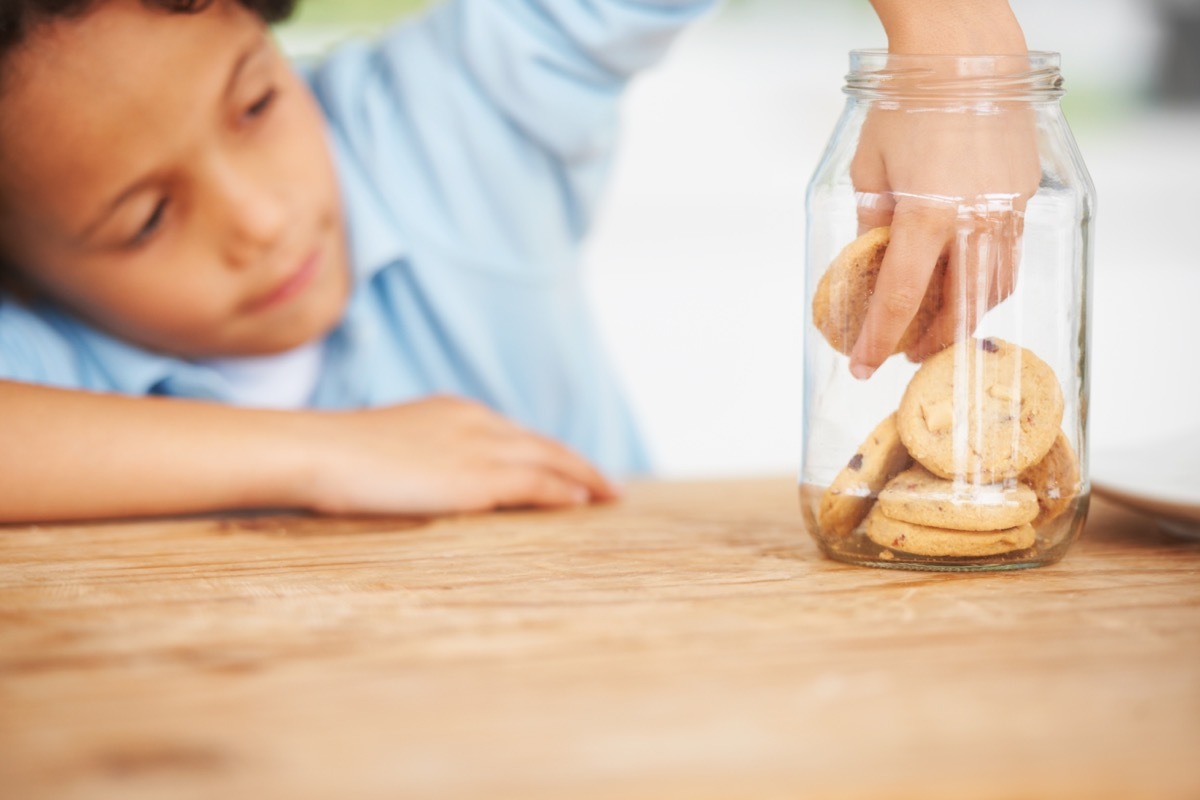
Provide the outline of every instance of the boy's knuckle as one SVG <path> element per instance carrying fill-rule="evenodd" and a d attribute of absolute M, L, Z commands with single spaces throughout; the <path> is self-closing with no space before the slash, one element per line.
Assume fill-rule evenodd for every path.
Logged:
<path fill-rule="evenodd" d="M 911 317 L 922 301 L 924 294 L 924 287 L 917 287 L 910 284 L 903 284 L 879 296 L 880 307 L 886 319 L 893 320 L 907 317 Z"/>
<path fill-rule="evenodd" d="M 957 213 L 956 209 L 947 203 L 916 201 L 909 201 L 898 203 L 894 213 L 894 224 L 902 235 L 904 229 L 939 228 L 945 228 L 952 225 Z"/>

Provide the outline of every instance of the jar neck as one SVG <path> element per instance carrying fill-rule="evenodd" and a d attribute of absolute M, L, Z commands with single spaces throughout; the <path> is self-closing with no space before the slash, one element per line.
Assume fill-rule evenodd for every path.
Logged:
<path fill-rule="evenodd" d="M 927 55 L 891 54 L 884 50 L 853 50 L 850 55 L 850 69 L 844 90 L 851 97 L 868 100 L 877 99 L 935 102 L 1006 101 L 1055 101 L 1064 93 L 1059 66 L 1059 54 L 1036 50 L 1022 55 Z"/>

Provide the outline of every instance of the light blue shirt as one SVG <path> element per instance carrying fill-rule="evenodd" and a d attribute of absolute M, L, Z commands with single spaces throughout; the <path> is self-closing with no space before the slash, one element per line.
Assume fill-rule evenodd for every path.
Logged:
<path fill-rule="evenodd" d="M 345 45 L 307 74 L 329 124 L 347 220 L 354 287 L 342 322 L 324 343 L 322 368 L 310 405 L 327 410 L 379 406 L 446 392 L 476 398 L 521 424 L 561 440 L 613 475 L 644 472 L 649 467 L 631 414 L 601 347 L 578 270 L 578 247 L 592 220 L 614 151 L 619 98 L 630 77 L 659 58 L 677 32 L 712 5 L 714 0 L 454 0 L 372 42 Z M 159 394 L 231 402 L 230 386 L 218 370 L 119 342 L 49 306 L 26 307 L 0 297 L 0 378 L 133 395 Z"/>

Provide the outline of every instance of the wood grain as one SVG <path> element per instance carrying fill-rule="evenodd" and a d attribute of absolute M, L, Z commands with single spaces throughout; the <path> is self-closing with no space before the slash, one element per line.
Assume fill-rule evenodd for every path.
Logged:
<path fill-rule="evenodd" d="M 405 797 L 446 798 L 1197 798 L 1200 786 L 1200 545 L 1162 536 L 1147 519 L 1097 501 L 1085 535 L 1061 564 L 1019 573 L 964 575 L 869 570 L 824 561 L 802 528 L 792 481 L 636 484 L 619 505 L 560 513 L 508 513 L 432 521 L 250 516 L 0 529 L 0 796 L 16 798 Z"/>

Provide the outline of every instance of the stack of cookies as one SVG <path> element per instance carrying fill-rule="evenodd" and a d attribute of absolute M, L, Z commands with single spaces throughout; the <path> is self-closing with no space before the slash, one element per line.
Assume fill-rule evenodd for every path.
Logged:
<path fill-rule="evenodd" d="M 1060 428 L 1063 412 L 1062 393 L 1050 367 L 1030 351 L 996 338 L 965 340 L 927 360 L 909 383 L 898 410 L 878 425 L 823 494 L 817 520 L 825 535 L 847 535 L 860 528 L 872 541 L 890 550 L 923 556 L 978 557 L 1024 550 L 1035 544 L 1037 528 L 1062 514 L 1079 491 L 1079 466 L 1074 452 Z"/>
<path fill-rule="evenodd" d="M 998 555 L 1033 547 L 1040 527 L 1063 513 L 1079 493 L 1080 475 L 1077 457 L 1061 429 L 1064 407 L 1062 391 L 1051 367 L 1027 349 L 994 337 L 965 339 L 926 360 L 911 380 L 896 411 L 877 426 L 824 493 L 817 519 L 823 536 L 845 536 L 857 531 L 884 548 L 881 558 L 895 558 L 895 552 L 928 557 L 976 557 Z M 836 350 L 848 353 L 858 329 L 850 317 L 863 316 L 887 240 L 887 228 L 868 233 L 846 249 L 825 276 L 814 300 L 814 320 Z M 921 324 L 942 308 L 940 294 L 932 288 L 907 340 L 915 341 Z"/>

